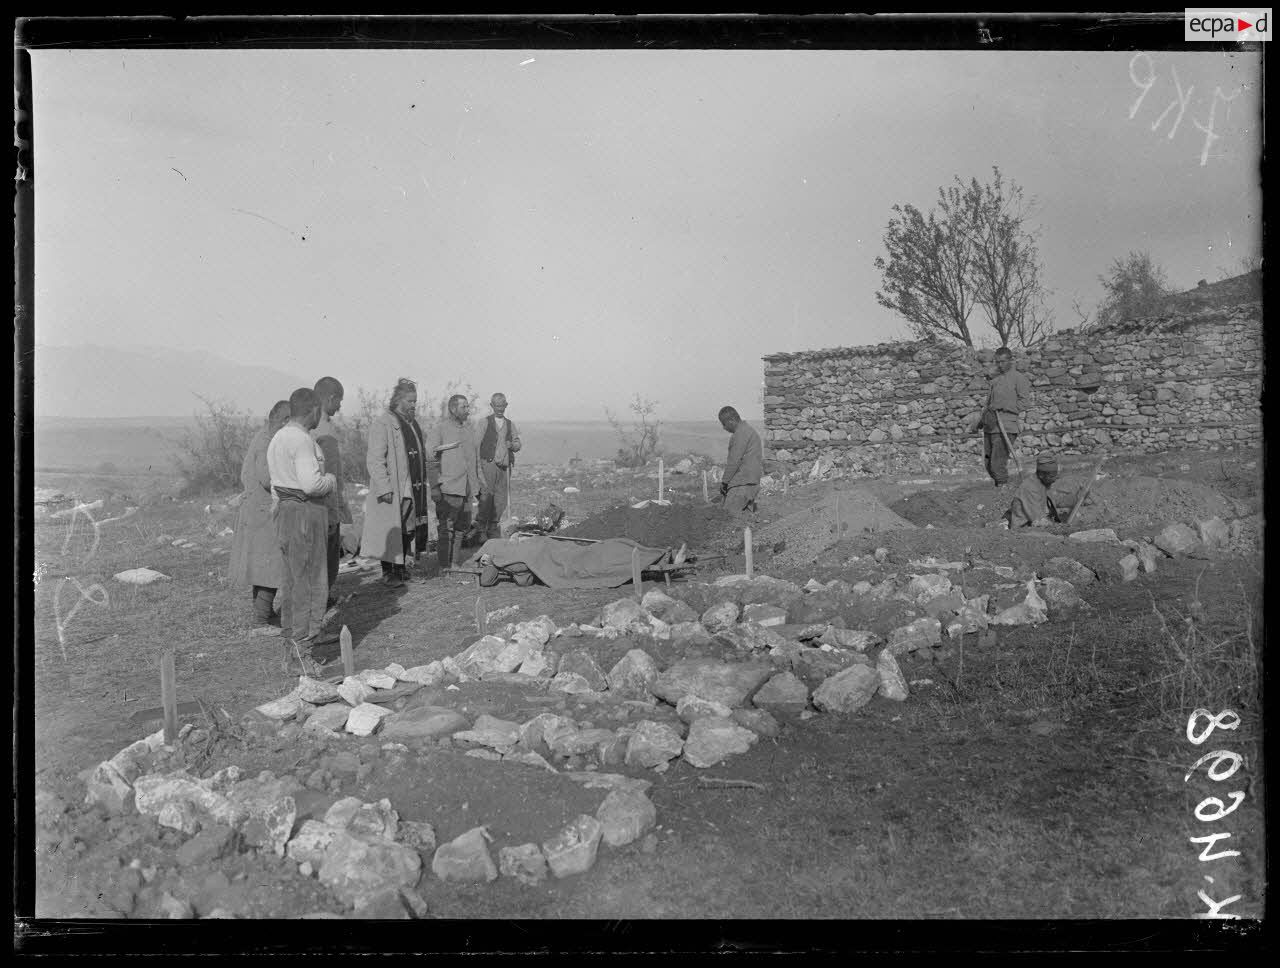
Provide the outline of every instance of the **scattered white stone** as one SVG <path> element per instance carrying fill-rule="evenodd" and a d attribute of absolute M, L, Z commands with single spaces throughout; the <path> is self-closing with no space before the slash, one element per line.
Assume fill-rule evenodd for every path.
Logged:
<path fill-rule="evenodd" d="M 397 681 L 396 677 L 382 670 L 365 669 L 357 673 L 355 678 L 374 689 L 390 689 L 395 687 Z"/>
<path fill-rule="evenodd" d="M 648 768 L 657 766 L 679 756 L 684 743 L 678 732 L 669 725 L 651 720 L 642 720 L 637 724 L 628 744 L 625 759 L 626 765 Z"/>
<path fill-rule="evenodd" d="M 491 670 L 493 661 L 508 646 L 506 640 L 495 635 L 485 635 L 453 658 L 458 670 L 473 677 L 478 676 L 481 672 Z M 444 668 L 449 669 L 447 663 Z"/>
<path fill-rule="evenodd" d="M 889 699 L 902 702 L 908 698 L 909 692 L 906 680 L 895 657 L 887 650 L 882 650 L 877 659 L 877 671 L 880 677 L 879 694 Z"/>
<path fill-rule="evenodd" d="M 580 674 L 569 672 L 559 672 L 551 680 L 548 687 L 549 691 L 563 692 L 569 694 L 582 694 L 594 692 L 590 683 Z"/>
<path fill-rule="evenodd" d="M 787 610 L 778 606 L 765 603 L 758 603 L 745 606 L 742 612 L 742 622 L 754 623 L 767 628 L 787 624 Z"/>
<path fill-rule="evenodd" d="M 524 636 L 507 644 L 494 658 L 489 664 L 489 670 L 499 672 L 513 672 L 521 668 L 528 658 L 535 653 L 542 656 L 537 640 L 528 636 Z M 545 667 L 545 656 L 542 661 Z"/>
<path fill-rule="evenodd" d="M 1226 547 L 1230 539 L 1230 530 L 1226 523 L 1218 517 L 1214 516 L 1207 520 L 1197 522 L 1197 528 L 1200 539 L 1207 547 L 1214 548 Z"/>
<path fill-rule="evenodd" d="M 1069 534 L 1068 539 L 1083 542 L 1118 542 L 1118 537 L 1114 529 L 1104 528 L 1082 530 Z"/>
<path fill-rule="evenodd" d="M 521 726 L 513 721 L 502 720 L 487 714 L 482 714 L 477 719 L 470 730 L 460 731 L 453 734 L 454 739 L 496 748 L 503 752 L 509 751 L 520 739 Z"/>
<path fill-rule="evenodd" d="M 527 843 L 515 847 L 507 846 L 499 849 L 499 869 L 502 875 L 513 877 L 522 883 L 533 886 L 539 884 L 547 878 L 548 866 L 540 848 L 534 843 Z"/>
<path fill-rule="evenodd" d="M 689 692 L 676 703 L 676 711 L 679 718 L 686 723 L 693 723 L 696 719 L 708 717 L 716 717 L 727 718 L 732 715 L 732 709 L 722 703 L 711 700 L 703 699 Z"/>
<path fill-rule="evenodd" d="M 344 728 L 346 732 L 359 736 L 367 736 L 377 731 L 383 719 L 391 714 L 391 711 L 382 706 L 370 703 L 362 703 L 351 710 Z"/>
<path fill-rule="evenodd" d="M 303 725 L 303 729 L 313 732 L 328 733 L 344 729 L 350 716 L 351 707 L 343 703 L 333 703 L 316 708 L 308 717 Z"/>
<path fill-rule="evenodd" d="M 300 697 L 300 690 L 296 688 L 286 696 L 255 708 L 255 711 L 269 719 L 284 720 L 293 719 L 301 710 L 303 701 Z"/>
<path fill-rule="evenodd" d="M 819 643 L 842 649 L 851 649 L 858 652 L 864 652 L 870 647 L 880 644 L 883 640 L 879 635 L 867 630 L 856 630 L 837 628 L 828 626 L 818 639 Z"/>
<path fill-rule="evenodd" d="M 430 663 L 406 669 L 400 677 L 401 681 L 414 682 L 427 686 L 437 685 L 444 678 L 444 669 L 441 661 L 437 660 Z"/>
<path fill-rule="evenodd" d="M 584 873 L 593 866 L 603 831 L 601 823 L 595 818 L 584 814 L 574 818 L 558 835 L 542 843 L 542 851 L 553 874 L 558 878 Z"/>
<path fill-rule="evenodd" d="M 406 670 L 403 666 L 394 662 L 387 665 L 384 671 L 398 681 L 404 681 L 403 676 Z"/>
<path fill-rule="evenodd" d="M 481 826 L 467 831 L 437 849 L 432 860 L 432 870 L 440 880 L 462 882 L 487 882 L 496 879 L 498 872 L 488 851 L 486 842 L 492 839 L 485 827 Z"/>
<path fill-rule="evenodd" d="M 124 583 L 139 585 L 145 585 L 164 580 L 171 580 L 171 577 L 149 568 L 142 567 L 123 571 L 115 574 L 113 578 Z"/>
<path fill-rule="evenodd" d="M 753 731 L 739 725 L 730 717 L 712 716 L 694 720 L 690 727 L 688 736 L 683 746 L 682 755 L 685 761 L 698 768 L 706 768 L 714 765 L 731 755 L 745 753 L 758 739 L 758 735 Z"/>
<path fill-rule="evenodd" d="M 298 687 L 295 691 L 298 698 L 306 702 L 318 705 L 334 702 L 340 698 L 338 688 L 329 682 L 300 675 L 298 682 Z"/>
<path fill-rule="evenodd" d="M 932 574 L 914 575 L 905 590 L 906 597 L 917 604 L 922 605 L 936 597 L 949 594 L 952 587 L 951 582 L 946 575 Z"/>
<path fill-rule="evenodd" d="M 641 649 L 630 649 L 613 667 L 607 674 L 608 689 L 617 695 L 640 699 L 648 699 L 651 695 L 652 687 L 659 673 L 657 666 L 651 656 Z"/>
<path fill-rule="evenodd" d="M 702 625 L 709 631 L 713 633 L 727 630 L 736 624 L 739 614 L 739 607 L 736 602 L 726 601 L 712 606 L 703 612 L 701 619 Z"/>
<path fill-rule="evenodd" d="M 417 851 L 399 844 L 379 839 L 365 839 L 340 830 L 325 852 L 318 876 L 321 883 L 325 884 L 345 903 L 354 907 L 364 906 L 388 891 L 414 887 L 421 876 L 421 859 Z"/>
<path fill-rule="evenodd" d="M 1177 523 L 1167 526 L 1154 540 L 1154 544 L 1163 552 L 1170 557 L 1176 557 L 1186 553 L 1194 548 L 1198 540 L 1197 534 L 1185 524 Z"/>
<path fill-rule="evenodd" d="M 915 620 L 908 625 L 894 629 L 890 634 L 887 647 L 895 656 L 922 648 L 926 648 L 941 642 L 941 622 L 932 616 Z"/>
<path fill-rule="evenodd" d="M 602 627 L 623 630 L 640 627 L 648 627 L 648 615 L 639 603 L 627 597 L 605 605 L 602 611 L 600 623 Z"/>
<path fill-rule="evenodd" d="M 1125 582 L 1133 581 L 1138 577 L 1140 565 L 1140 560 L 1137 555 L 1131 553 L 1122 557 L 1118 563 L 1122 581 Z"/>
<path fill-rule="evenodd" d="M 656 809 L 653 803 L 641 790 L 612 790 L 602 802 L 596 813 L 596 819 L 600 822 L 603 841 L 611 847 L 620 847 L 633 842 L 645 834 L 656 822 Z"/>
<path fill-rule="evenodd" d="M 337 688 L 340 697 L 349 705 L 354 707 L 365 703 L 374 693 L 374 689 L 359 678 L 351 676 L 345 678 Z"/>
<path fill-rule="evenodd" d="M 1047 621 L 1047 603 L 1041 598 L 1036 589 L 1036 581 L 1030 578 L 1027 582 L 1027 595 L 1023 602 L 1002 611 L 989 620 L 990 624 L 1005 626 L 1028 625 L 1037 625 Z"/>
<path fill-rule="evenodd" d="M 808 705 L 809 691 L 805 683 L 791 672 L 783 671 L 772 677 L 758 690 L 751 701 L 755 706 L 783 717 L 799 715 Z"/>
<path fill-rule="evenodd" d="M 308 819 L 301 824 L 297 833 L 286 844 L 286 855 L 296 863 L 308 863 L 314 868 L 322 864 L 325 852 L 341 828 L 318 820 Z"/>
<path fill-rule="evenodd" d="M 880 675 L 875 669 L 862 665 L 853 665 L 825 680 L 813 693 L 813 703 L 820 711 L 836 713 L 854 713 L 868 703 L 880 687 Z"/>

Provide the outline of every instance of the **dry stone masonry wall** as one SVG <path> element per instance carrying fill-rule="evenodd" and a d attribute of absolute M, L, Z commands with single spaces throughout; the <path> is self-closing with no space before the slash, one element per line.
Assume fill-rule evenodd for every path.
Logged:
<path fill-rule="evenodd" d="M 1107 448 L 1152 452 L 1184 446 L 1203 447 L 1255 445 L 1261 442 L 1261 302 L 1256 300 L 1223 307 L 1181 309 L 1159 317 L 1129 321 L 1091 332 L 1061 331 L 1040 345 L 1015 354 L 1018 367 L 1030 377 L 1034 392 L 1033 409 L 1026 414 L 1019 446 L 1025 450 L 1052 448 L 1064 454 L 1094 453 Z M 854 473 L 918 470 L 928 473 L 971 468 L 981 462 L 979 437 L 965 432 L 966 420 L 983 406 L 993 365 L 992 352 L 934 342 L 913 342 L 776 354 L 765 357 L 765 421 L 768 440 L 779 459 L 795 463 L 824 461 Z"/>

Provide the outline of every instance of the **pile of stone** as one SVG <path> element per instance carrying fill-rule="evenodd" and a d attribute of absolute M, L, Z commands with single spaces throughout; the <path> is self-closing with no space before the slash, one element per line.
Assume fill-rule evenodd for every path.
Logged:
<path fill-rule="evenodd" d="M 864 710 L 876 695 L 904 702 L 910 690 L 898 660 L 907 654 L 943 647 L 943 631 L 951 639 L 995 625 L 1040 624 L 1051 608 L 1073 607 L 1081 601 L 1067 575 L 1082 581 L 1085 566 L 1064 557 L 1041 579 L 1018 579 L 1011 568 L 994 567 L 997 578 L 1012 578 L 993 592 L 967 598 L 948 576 L 961 562 L 913 562 L 920 573 L 851 585 L 839 580 L 801 586 L 767 577 L 730 576 L 689 589 L 702 608 L 655 590 L 603 606 L 596 624 L 558 627 L 548 615 L 504 626 L 447 658 L 408 668 L 394 664 L 331 682 L 303 676 L 287 695 L 257 708 L 258 717 L 335 741 L 378 734 L 383 750 L 400 752 L 430 744 L 456 748 L 462 755 L 556 773 L 568 781 L 608 791 L 594 816 L 582 814 L 541 842 L 499 846 L 495 863 L 486 826 L 478 825 L 440 845 L 431 825 L 401 821 L 389 801 L 338 800 L 322 817 L 298 817 L 299 780 L 265 773 L 245 779 L 234 765 L 201 779 L 182 768 L 165 771 L 162 732 L 133 744 L 97 767 L 89 778 L 86 800 L 116 812 L 138 811 L 190 836 L 179 852 L 192 864 L 253 847 L 292 859 L 302 875 L 316 877 L 349 907 L 360 913 L 425 909 L 415 889 L 426 865 L 442 882 L 492 881 L 502 874 L 530 884 L 586 872 L 596 861 L 599 844 L 620 848 L 642 837 L 656 823 L 656 809 L 645 793 L 652 783 L 615 770 L 666 772 L 678 761 L 705 770 L 819 714 L 848 715 Z M 501 681 L 576 700 L 575 706 L 594 710 L 588 720 L 549 710 L 520 723 L 484 713 L 472 719 L 452 707 L 408 701 L 423 686 L 454 688 L 470 680 Z M 833 601 L 861 597 L 905 601 L 924 615 L 883 635 L 845 627 L 831 615 Z M 631 648 L 605 671 L 596 660 L 604 644 L 623 637 L 675 646 L 662 651 L 684 655 L 662 668 L 646 649 Z"/>
<path fill-rule="evenodd" d="M 1224 550 L 1240 543 L 1241 523 L 1236 521 L 1230 527 L 1219 517 L 1215 516 L 1197 523 L 1195 529 L 1184 523 L 1174 523 L 1167 526 L 1157 535 L 1121 540 L 1113 529 L 1097 528 L 1071 533 L 1068 538 L 1075 541 L 1110 544 L 1128 550 L 1117 562 L 1118 575 L 1124 583 L 1136 579 L 1140 573 L 1150 574 L 1156 571 L 1158 560 L 1163 557 L 1175 559 L 1191 555 L 1202 555 L 1208 552 Z"/>

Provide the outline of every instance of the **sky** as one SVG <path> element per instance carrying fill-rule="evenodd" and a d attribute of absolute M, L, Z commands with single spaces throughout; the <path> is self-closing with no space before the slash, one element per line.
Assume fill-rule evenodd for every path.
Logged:
<path fill-rule="evenodd" d="M 669 420 L 712 419 L 723 403 L 759 415 L 764 354 L 907 339 L 904 323 L 874 299 L 881 278 L 873 263 L 895 203 L 931 208 L 941 186 L 1000 170 L 1031 197 L 1050 308 L 1063 328 L 1102 298 L 1098 275 L 1131 250 L 1148 250 L 1178 290 L 1223 277 L 1261 249 L 1261 63 L 1259 53 L 917 51 L 513 50 L 34 50 L 36 344 L 143 345 L 203 349 L 242 364 L 266 365 L 385 392 L 403 375 L 431 393 L 453 379 L 508 395 L 513 418 L 603 420 L 605 406 L 622 414 L 637 393 Z"/>

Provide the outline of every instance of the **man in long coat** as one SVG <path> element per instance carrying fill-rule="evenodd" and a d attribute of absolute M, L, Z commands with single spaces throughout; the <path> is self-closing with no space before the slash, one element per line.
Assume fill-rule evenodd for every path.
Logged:
<path fill-rule="evenodd" d="M 760 480 L 763 475 L 763 447 L 758 433 L 744 421 L 733 406 L 724 406 L 717 414 L 723 428 L 731 434 L 726 461 L 720 486 L 725 508 L 735 513 L 755 509 L 755 499 L 759 492 Z"/>
<path fill-rule="evenodd" d="M 403 586 L 408 561 L 425 550 L 430 506 L 427 495 L 431 484 L 429 456 L 424 448 L 425 434 L 416 419 L 416 386 L 410 381 L 402 379 L 393 392 L 388 409 L 371 422 L 368 432 L 367 465 L 370 480 L 364 506 L 365 516 L 360 543 L 360 556 L 382 559 L 383 581 L 392 587 Z"/>
<path fill-rule="evenodd" d="M 273 616 L 273 605 L 277 590 L 282 585 L 283 561 L 272 515 L 273 504 L 270 475 L 266 457 L 269 441 L 290 417 L 289 400 L 280 400 L 272 407 L 265 426 L 255 434 L 246 453 L 241 470 L 241 480 L 244 491 L 238 510 L 229 565 L 229 578 L 233 585 L 248 586 L 252 589 L 255 622 L 259 625 L 269 625 Z"/>

